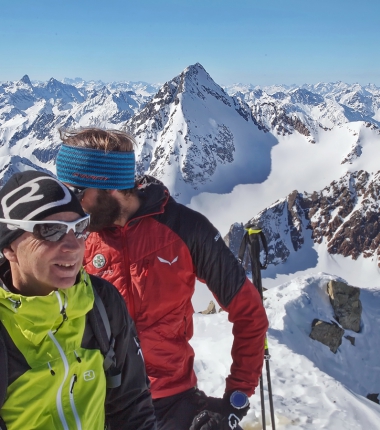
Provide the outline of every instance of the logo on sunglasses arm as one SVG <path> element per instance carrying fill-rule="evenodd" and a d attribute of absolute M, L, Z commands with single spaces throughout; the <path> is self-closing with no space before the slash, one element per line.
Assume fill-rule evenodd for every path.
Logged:
<path fill-rule="evenodd" d="M 51 177 L 38 177 L 18 187 L 3 197 L 1 203 L 4 215 L 4 218 L 11 218 L 11 211 L 19 205 L 30 205 L 31 202 L 40 201 L 43 203 L 44 196 L 38 181 L 53 181 L 61 186 L 64 196 L 61 200 L 40 205 L 24 219 L 28 220 L 43 212 L 48 209 L 69 203 L 73 199 L 68 189 L 55 179 Z M 18 199 L 8 206 L 7 203 L 10 198 L 17 193 L 24 189 L 29 189 L 29 191 Z"/>
<path fill-rule="evenodd" d="M 96 254 L 93 259 L 92 262 L 93 266 L 97 269 L 100 269 L 104 267 L 106 263 L 106 259 L 105 259 L 104 255 L 100 254 Z"/>

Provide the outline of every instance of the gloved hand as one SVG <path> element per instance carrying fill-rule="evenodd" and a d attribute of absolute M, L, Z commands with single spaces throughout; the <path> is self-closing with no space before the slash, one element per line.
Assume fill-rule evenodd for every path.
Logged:
<path fill-rule="evenodd" d="M 232 414 L 228 417 L 224 417 L 220 414 L 216 413 L 206 410 L 204 410 L 195 417 L 189 430 L 241 430 L 241 427 L 238 425 L 240 421 L 236 415 Z"/>
<path fill-rule="evenodd" d="M 249 404 L 245 407 L 240 409 L 234 408 L 230 402 L 231 391 L 224 394 L 223 399 L 206 396 L 207 403 L 204 410 L 199 413 L 194 419 L 190 428 L 190 430 L 222 430 L 241 429 L 238 425 L 240 421 L 247 413 L 249 409 Z"/>

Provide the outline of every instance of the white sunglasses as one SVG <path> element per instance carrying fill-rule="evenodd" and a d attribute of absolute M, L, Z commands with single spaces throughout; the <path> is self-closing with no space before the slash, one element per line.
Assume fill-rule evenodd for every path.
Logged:
<path fill-rule="evenodd" d="M 90 216 L 88 213 L 86 216 L 75 221 L 70 222 L 53 220 L 43 221 L 31 221 L 8 219 L 4 219 L 0 218 L 0 222 L 5 223 L 25 231 L 32 233 L 34 237 L 40 240 L 45 240 L 53 242 L 59 241 L 72 230 L 74 232 L 76 239 L 86 239 L 90 233 L 87 231 L 90 221 Z"/>

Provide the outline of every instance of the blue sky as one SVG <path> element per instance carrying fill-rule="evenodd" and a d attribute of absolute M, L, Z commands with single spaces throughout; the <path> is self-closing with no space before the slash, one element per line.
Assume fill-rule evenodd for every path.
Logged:
<path fill-rule="evenodd" d="M 100 79 L 106 82 L 123 80 L 162 83 L 171 79 L 189 65 L 200 62 L 218 84 L 227 85 L 238 82 L 265 85 L 280 83 L 295 84 L 342 81 L 348 83 L 375 84 L 380 86 L 380 0 L 321 0 L 317 1 L 295 0 L 113 0 L 104 1 L 94 0 L 0 0 L 0 81 L 20 79 L 26 73 L 33 80 L 46 80 L 52 77 L 57 79 L 81 77 L 86 80 Z"/>

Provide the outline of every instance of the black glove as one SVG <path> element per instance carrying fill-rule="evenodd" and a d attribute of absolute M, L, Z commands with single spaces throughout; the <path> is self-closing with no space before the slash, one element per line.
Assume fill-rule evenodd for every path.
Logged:
<path fill-rule="evenodd" d="M 223 430 L 240 429 L 238 425 L 240 421 L 247 413 L 249 409 L 249 404 L 245 407 L 240 409 L 234 408 L 230 402 L 231 391 L 224 394 L 223 399 L 206 396 L 207 402 L 205 409 L 196 416 L 193 421 L 190 430 Z"/>
<path fill-rule="evenodd" d="M 204 410 L 195 417 L 189 430 L 242 430 L 240 426 L 238 425 L 240 421 L 236 416 L 232 414 L 228 417 L 224 417 L 220 414 L 216 413 L 206 410 Z"/>

